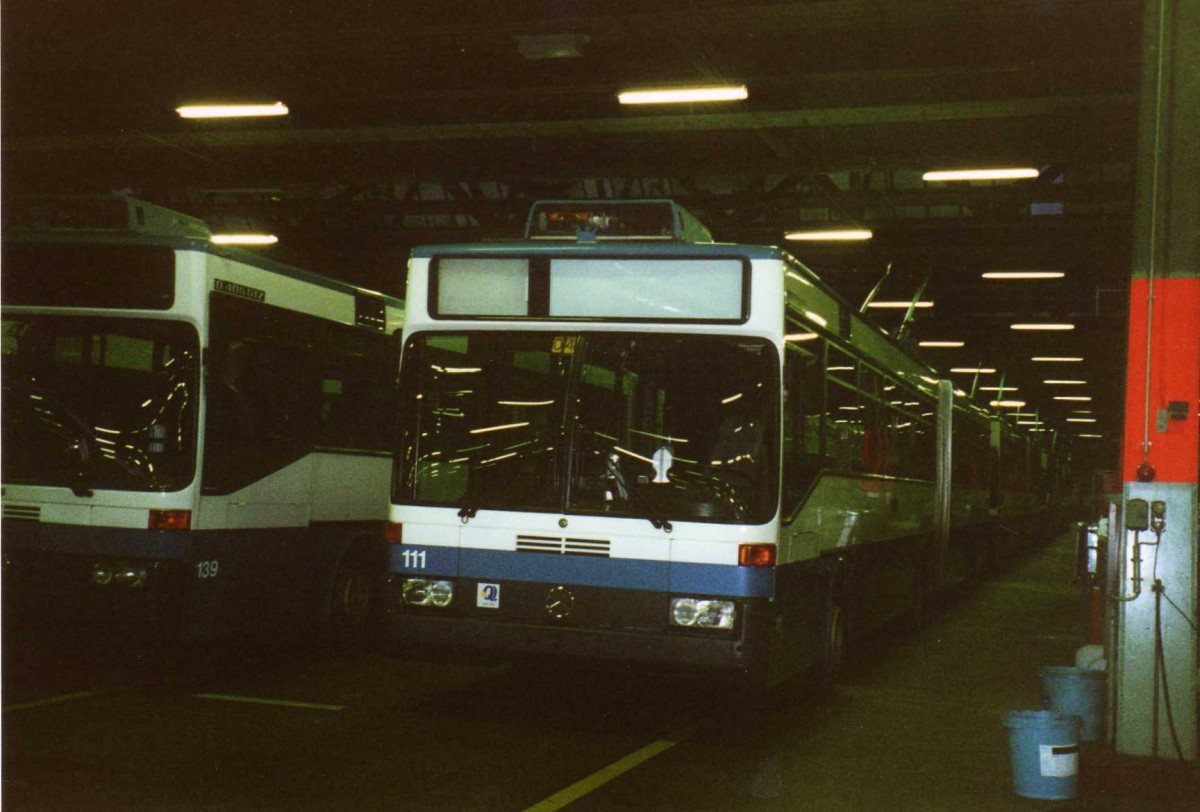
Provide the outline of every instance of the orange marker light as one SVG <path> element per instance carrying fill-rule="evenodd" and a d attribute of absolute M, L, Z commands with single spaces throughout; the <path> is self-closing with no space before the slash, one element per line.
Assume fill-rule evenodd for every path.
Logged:
<path fill-rule="evenodd" d="M 149 510 L 148 529 L 155 530 L 190 530 L 191 510 Z"/>
<path fill-rule="evenodd" d="M 385 541 L 390 544 L 403 544 L 403 524 L 395 522 L 386 522 L 383 531 Z"/>
<path fill-rule="evenodd" d="M 739 566 L 750 567 L 770 567 L 775 565 L 776 557 L 776 546 L 772 544 L 740 544 L 739 549 L 738 560 Z"/>

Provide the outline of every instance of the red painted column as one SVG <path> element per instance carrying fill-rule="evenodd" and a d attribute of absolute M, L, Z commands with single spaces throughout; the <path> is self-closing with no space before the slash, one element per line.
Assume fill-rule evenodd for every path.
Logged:
<path fill-rule="evenodd" d="M 1200 479 L 1200 417 L 1197 413 L 1200 396 L 1200 278 L 1169 277 L 1153 280 L 1138 278 L 1131 280 L 1122 472 L 1125 482 L 1143 481 L 1139 476 L 1139 467 L 1149 465 L 1153 472 L 1153 481 L 1161 483 L 1197 483 Z M 1183 403 L 1187 414 L 1172 416 L 1171 403 Z"/>

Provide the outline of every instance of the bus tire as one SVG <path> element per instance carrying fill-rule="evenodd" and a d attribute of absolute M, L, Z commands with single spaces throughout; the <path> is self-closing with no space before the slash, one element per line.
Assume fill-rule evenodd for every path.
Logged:
<path fill-rule="evenodd" d="M 329 642 L 338 652 L 355 653 L 366 650 L 374 641 L 378 623 L 382 572 L 366 544 L 353 542 L 347 549 L 339 562 L 332 589 L 328 627 Z"/>
<path fill-rule="evenodd" d="M 826 607 L 824 628 L 822 657 L 819 667 L 818 689 L 823 692 L 831 691 L 841 675 L 845 665 L 847 641 L 846 624 L 846 613 L 842 607 L 831 600 Z"/>

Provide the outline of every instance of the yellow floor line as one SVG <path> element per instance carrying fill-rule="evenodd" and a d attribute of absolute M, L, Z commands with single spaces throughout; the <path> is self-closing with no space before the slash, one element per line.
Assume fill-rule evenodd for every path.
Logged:
<path fill-rule="evenodd" d="M 268 699 L 262 698 L 219 694 L 202 693 L 193 695 L 197 698 L 240 703 L 266 705 L 330 711 L 339 711 L 344 710 L 345 706 L 329 704 L 301 702 L 297 701 Z"/>
<path fill-rule="evenodd" d="M 11 705 L 2 707 L 3 712 L 19 711 L 54 705 L 86 698 L 95 695 L 95 691 L 82 691 Z"/>
<path fill-rule="evenodd" d="M 592 792 L 648 760 L 670 749 L 693 734 L 701 726 L 697 724 L 683 730 L 678 735 L 651 743 L 571 785 L 526 809 L 524 812 L 554 812 Z"/>

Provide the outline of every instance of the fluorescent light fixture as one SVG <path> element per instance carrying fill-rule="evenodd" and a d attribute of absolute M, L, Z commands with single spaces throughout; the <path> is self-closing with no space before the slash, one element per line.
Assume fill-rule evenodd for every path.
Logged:
<path fill-rule="evenodd" d="M 1024 331 L 1070 331 L 1075 329 L 1075 325 L 1068 323 L 1016 323 L 1010 325 L 1010 329 Z"/>
<path fill-rule="evenodd" d="M 1047 385 L 1086 385 L 1087 381 L 1083 380 L 1061 379 L 1047 379 L 1042 382 Z"/>
<path fill-rule="evenodd" d="M 942 341 L 932 340 L 918 342 L 918 346 L 924 348 L 961 348 L 965 346 L 965 341 Z"/>
<path fill-rule="evenodd" d="M 994 374 L 997 370 L 994 368 L 961 367 L 950 368 L 950 373 L 971 374 Z"/>
<path fill-rule="evenodd" d="M 828 326 L 828 321 L 822 316 L 809 310 L 804 310 L 804 316 L 815 323 L 823 327 Z"/>
<path fill-rule="evenodd" d="M 275 102 L 271 104 L 235 104 L 193 105 L 177 107 L 176 111 L 179 116 L 186 119 L 277 116 L 287 115 L 289 111 L 283 102 Z"/>
<path fill-rule="evenodd" d="M 667 88 L 625 91 L 618 93 L 618 102 L 628 105 L 643 104 L 735 101 L 748 99 L 748 91 L 745 85 L 730 86 L 714 86 Z"/>
<path fill-rule="evenodd" d="M 1084 417 L 1071 417 L 1066 419 L 1066 422 L 1071 423 L 1094 423 L 1098 422 L 1096 418 Z"/>
<path fill-rule="evenodd" d="M 792 342 L 812 341 L 818 338 L 818 333 L 808 332 L 806 333 L 797 333 L 785 335 L 785 341 Z"/>
<path fill-rule="evenodd" d="M 868 229 L 828 229 L 824 230 L 818 230 L 796 231 L 785 234 L 785 239 L 793 241 L 862 241 L 872 239 L 874 233 Z"/>
<path fill-rule="evenodd" d="M 1075 402 L 1088 402 L 1092 401 L 1092 396 L 1055 396 L 1052 398 L 1056 401 Z"/>
<path fill-rule="evenodd" d="M 957 181 L 1029 179 L 1038 177 L 1040 173 L 1036 168 L 1029 168 L 1002 168 L 951 170 L 937 170 L 925 172 L 922 180 L 929 181 Z"/>
<path fill-rule="evenodd" d="M 1077 435 L 1078 437 L 1085 438 L 1092 438 L 1099 439 L 1104 437 L 1100 434 L 1090 433 L 1082 433 Z"/>
<path fill-rule="evenodd" d="M 1081 362 L 1085 359 L 1081 357 L 1069 357 L 1047 356 L 1036 356 L 1031 358 L 1031 361 L 1036 362 L 1059 363 L 1074 363 Z"/>
<path fill-rule="evenodd" d="M 529 421 L 498 425 L 469 430 L 469 434 L 480 434 L 525 427 L 530 425 Z"/>
<path fill-rule="evenodd" d="M 873 301 L 868 304 L 868 308 L 881 309 L 906 309 L 912 306 L 919 309 L 926 309 L 934 306 L 934 301 L 922 300 L 914 304 L 910 301 Z"/>
<path fill-rule="evenodd" d="M 1043 421 L 1038 420 L 1018 420 L 1016 425 L 1023 426 L 1038 426 L 1043 425 Z"/>
<path fill-rule="evenodd" d="M 270 245 L 278 242 L 278 237 L 272 234 L 256 233 L 218 233 L 211 236 L 211 242 L 215 244 L 228 245 Z"/>
<path fill-rule="evenodd" d="M 1018 387 L 1014 385 L 1015 386 L 982 386 L 978 387 L 979 391 L 1012 392 L 1018 391 Z"/>
<path fill-rule="evenodd" d="M 990 402 L 991 407 L 1003 408 L 1021 408 L 1026 405 L 1026 401 L 1016 400 L 995 400 Z"/>
<path fill-rule="evenodd" d="M 1014 270 L 1010 271 L 992 271 L 981 273 L 982 278 L 997 280 L 1039 280 L 1063 278 L 1066 273 L 1059 271 L 1021 271 Z"/>

